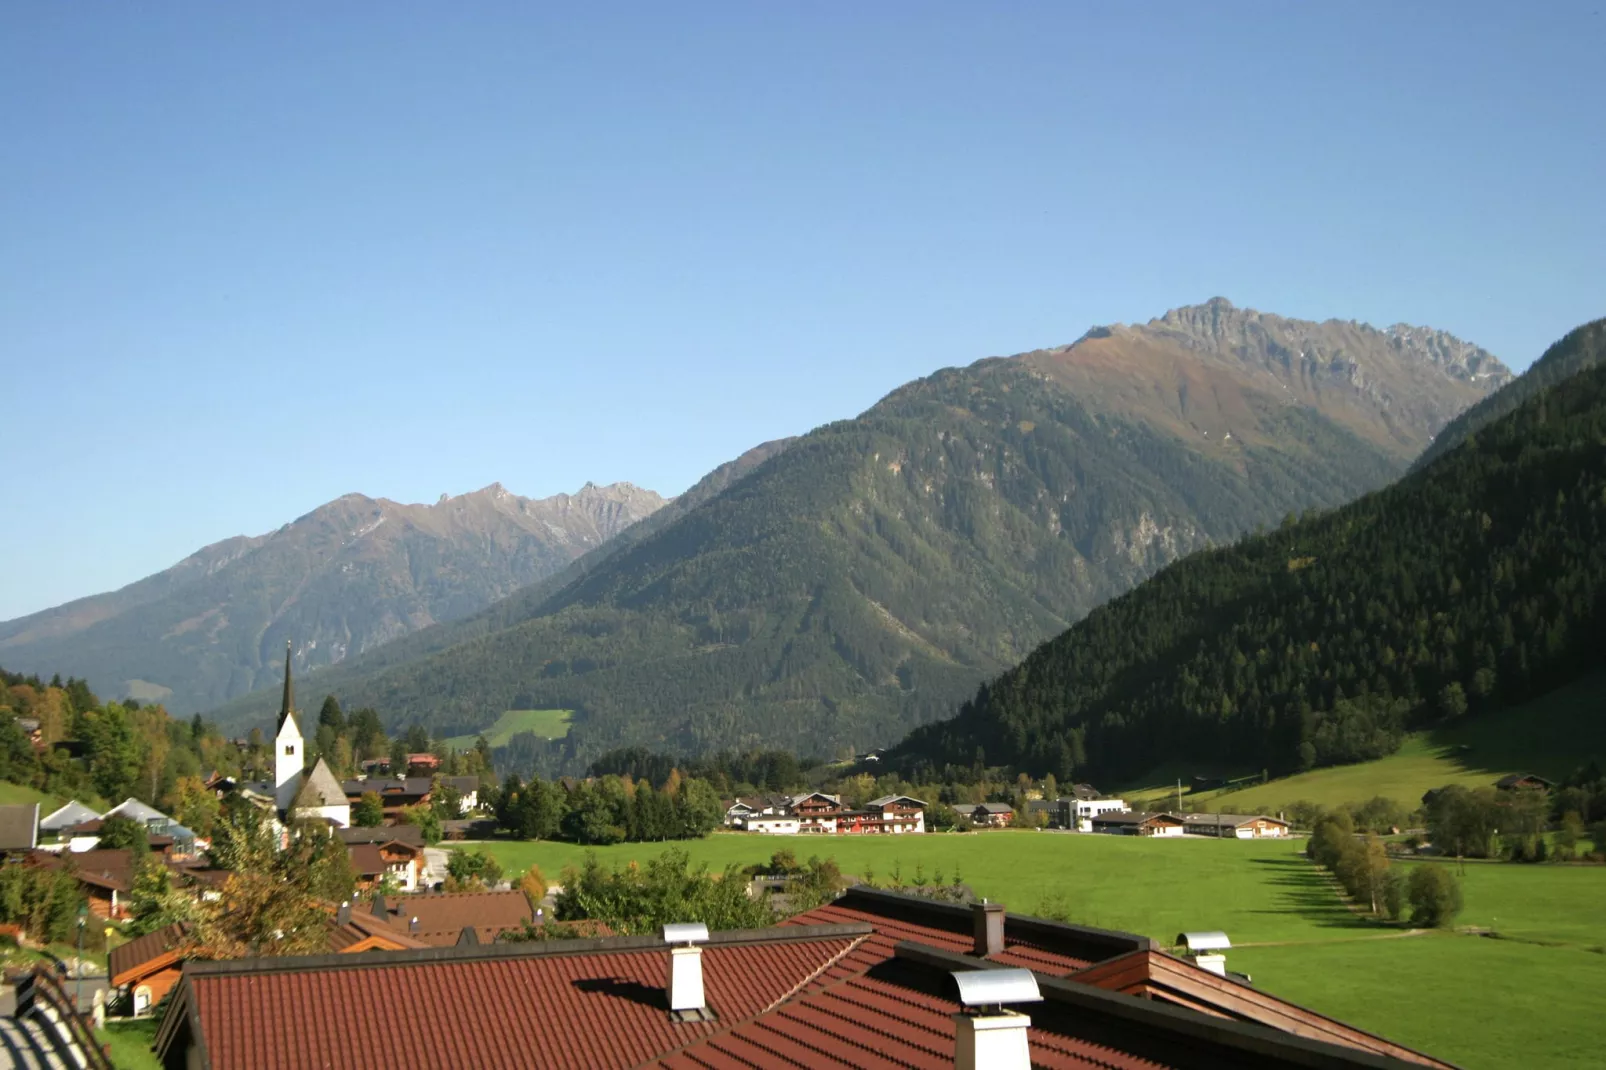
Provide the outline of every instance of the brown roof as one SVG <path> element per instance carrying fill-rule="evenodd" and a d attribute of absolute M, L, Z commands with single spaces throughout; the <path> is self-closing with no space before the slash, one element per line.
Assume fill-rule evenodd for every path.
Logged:
<path fill-rule="evenodd" d="M 49 869 L 70 868 L 76 878 L 83 884 L 126 893 L 131 887 L 133 864 L 130 849 L 121 848 L 58 854 L 36 850 L 28 855 L 28 863 Z"/>
<path fill-rule="evenodd" d="M 425 846 L 422 830 L 418 826 L 406 825 L 340 828 L 336 830 L 336 835 L 346 844 L 367 843 L 380 843 L 395 841 L 421 848 Z"/>
<path fill-rule="evenodd" d="M 136 938 L 111 950 L 108 957 L 111 986 L 121 987 L 152 971 L 172 962 L 189 945 L 190 927 L 184 923 L 176 923 Z"/>
<path fill-rule="evenodd" d="M 361 843 L 348 846 L 348 852 L 354 869 L 359 877 L 365 877 L 385 872 L 388 864 L 384 858 L 378 845 L 374 843 Z"/>
<path fill-rule="evenodd" d="M 455 944 L 464 927 L 473 927 L 483 942 L 492 943 L 501 931 L 522 928 L 525 921 L 534 920 L 534 911 L 523 891 L 500 892 L 426 893 L 390 897 L 385 902 L 390 925 L 432 946 L 450 946 Z M 416 928 L 410 923 L 415 916 L 419 920 Z"/>
<path fill-rule="evenodd" d="M 658 937 L 628 937 L 238 962 L 186 964 L 182 994 L 160 1029 L 159 1046 L 182 1042 L 192 1020 L 200 1023 L 211 1070 L 298 1070 L 318 1067 L 387 1070 L 403 1065 L 519 1070 L 536 1064 L 554 1070 L 634 1066 L 765 1010 L 863 938 L 864 932 L 795 927 L 713 935 L 703 955 L 707 997 L 720 1020 L 672 1022 L 663 996 L 667 951 Z M 422 1021 L 450 1021 L 450 1029 L 420 1029 Z"/>
<path fill-rule="evenodd" d="M 0 805 L 0 850 L 28 850 L 37 846 L 39 807 L 38 803 Z"/>

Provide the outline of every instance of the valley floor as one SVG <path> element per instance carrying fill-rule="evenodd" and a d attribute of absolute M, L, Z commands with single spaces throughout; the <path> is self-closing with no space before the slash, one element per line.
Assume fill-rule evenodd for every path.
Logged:
<path fill-rule="evenodd" d="M 1466 864 L 1464 925 L 1496 928 L 1506 940 L 1436 932 L 1390 938 L 1406 931 L 1364 920 L 1348 910 L 1327 878 L 1300 855 L 1304 841 L 1225 841 L 1192 837 L 1170 841 L 1055 832 L 1004 831 L 883 838 L 803 838 L 724 833 L 678 845 L 630 844 L 597 850 L 608 865 L 653 857 L 668 846 L 680 846 L 713 869 L 765 861 L 777 849 L 836 858 L 843 870 L 878 880 L 956 879 L 1019 912 L 1058 912 L 1079 923 L 1141 932 L 1169 945 L 1182 930 L 1222 929 L 1234 940 L 1228 966 L 1251 974 L 1259 987 L 1474 1069 L 1510 1066 L 1599 1066 L 1598 997 L 1606 983 L 1606 866 Z M 493 842 L 486 845 L 512 875 L 535 862 L 555 882 L 564 866 L 582 861 L 587 849 L 560 843 Z"/>

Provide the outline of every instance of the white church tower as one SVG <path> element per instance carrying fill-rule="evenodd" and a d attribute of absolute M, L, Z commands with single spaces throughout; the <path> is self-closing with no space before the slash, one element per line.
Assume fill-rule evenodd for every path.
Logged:
<path fill-rule="evenodd" d="M 277 808 L 283 813 L 289 810 L 301 785 L 305 758 L 303 737 L 298 725 L 295 708 L 291 666 L 291 643 L 287 640 L 282 703 L 274 745 L 275 763 L 275 800 Z"/>

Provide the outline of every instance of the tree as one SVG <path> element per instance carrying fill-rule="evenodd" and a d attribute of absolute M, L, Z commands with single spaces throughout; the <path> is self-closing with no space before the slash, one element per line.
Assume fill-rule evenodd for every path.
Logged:
<path fill-rule="evenodd" d="M 1585 828 L 1581 815 L 1576 811 L 1568 811 L 1563 816 L 1556 838 L 1557 855 L 1559 859 L 1564 861 L 1573 859 L 1577 853 L 1578 846 L 1584 836 Z"/>
<path fill-rule="evenodd" d="M 528 869 L 521 877 L 519 881 L 519 889 L 524 892 L 533 909 L 538 907 L 547 894 L 548 884 L 538 864 L 532 863 Z"/>
<path fill-rule="evenodd" d="M 1307 853 L 1312 860 L 1326 869 L 1335 870 L 1347 847 L 1354 842 L 1354 828 L 1348 813 L 1340 811 L 1323 815 L 1317 822 L 1307 845 Z"/>
<path fill-rule="evenodd" d="M 149 849 L 147 830 L 143 824 L 119 813 L 103 819 L 97 848 L 102 849 L 130 849 L 138 856 L 148 853 Z"/>
<path fill-rule="evenodd" d="M 1408 876 L 1397 867 L 1392 867 L 1385 873 L 1383 893 L 1383 903 L 1386 914 L 1390 919 L 1398 921 L 1404 916 L 1408 901 Z"/>
<path fill-rule="evenodd" d="M 319 727 L 328 727 L 337 735 L 344 732 L 346 728 L 346 720 L 336 697 L 332 694 L 325 697 L 319 713 L 318 721 Z"/>
<path fill-rule="evenodd" d="M 502 879 L 503 869 L 499 862 L 487 852 L 460 848 L 450 853 L 447 866 L 449 876 L 457 887 L 449 890 L 463 890 L 493 886 Z"/>
<path fill-rule="evenodd" d="M 643 865 L 605 870 L 594 852 L 587 854 L 583 867 L 566 869 L 561 882 L 563 889 L 556 901 L 555 913 L 560 920 L 589 919 L 604 922 L 617 933 L 634 935 L 659 931 L 664 924 L 674 922 L 702 922 L 712 929 L 757 928 L 772 924 L 775 916 L 766 902 L 749 896 L 747 881 L 734 863 L 718 876 L 709 875 L 706 864 L 690 869 L 688 853 L 672 847 Z"/>
<path fill-rule="evenodd" d="M 405 739 L 399 737 L 391 743 L 389 754 L 389 765 L 391 776 L 404 777 L 409 773 L 409 765 L 408 758 L 409 750 Z"/>
<path fill-rule="evenodd" d="M 1431 928 L 1448 928 L 1462 908 L 1462 895 L 1459 880 L 1448 867 L 1440 864 L 1418 864 L 1410 875 L 1408 885 L 1408 898 L 1412 908 L 1411 924 Z"/>
<path fill-rule="evenodd" d="M 201 837 L 210 837 L 221 812 L 221 802 L 213 791 L 209 790 L 199 776 L 185 776 L 179 778 L 175 785 L 172 802 L 174 818 Z"/>
<path fill-rule="evenodd" d="M 1458 682 L 1452 681 L 1443 688 L 1439 695 L 1439 708 L 1446 719 L 1452 720 L 1460 718 L 1467 712 L 1468 702 L 1462 685 Z"/>
<path fill-rule="evenodd" d="M 441 819 L 428 805 L 419 804 L 401 809 L 396 820 L 398 824 L 417 826 L 420 830 L 426 843 L 432 845 L 440 841 L 443 830 Z"/>
<path fill-rule="evenodd" d="M 352 820 L 356 827 L 381 827 L 384 822 L 384 811 L 382 798 L 376 791 L 364 791 L 352 809 Z"/>
<path fill-rule="evenodd" d="M 131 884 L 128 929 L 131 936 L 143 935 L 177 922 L 193 920 L 195 913 L 195 901 L 193 897 L 172 887 L 171 872 L 167 865 L 154 858 L 148 858 L 136 868 Z"/>

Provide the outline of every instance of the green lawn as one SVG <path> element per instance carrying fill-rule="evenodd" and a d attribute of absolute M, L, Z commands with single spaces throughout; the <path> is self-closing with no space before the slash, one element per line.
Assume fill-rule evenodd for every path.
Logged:
<path fill-rule="evenodd" d="M 454 737 L 444 740 L 447 746 L 460 750 L 467 750 L 475 745 L 478 735 L 483 734 L 492 747 L 506 745 L 514 735 L 524 732 L 531 732 L 544 738 L 553 739 L 563 738 L 567 735 L 573 711 L 567 710 L 546 709 L 542 710 L 505 710 L 495 723 L 479 733 Z"/>
<path fill-rule="evenodd" d="M 766 861 L 773 852 L 786 847 L 804 861 L 811 854 L 834 857 L 845 872 L 862 875 L 871 868 L 880 884 L 889 880 L 896 864 L 905 883 L 914 882 L 918 866 L 929 879 L 939 870 L 951 881 L 956 871 L 976 892 L 1030 914 L 1050 895 L 1070 902 L 1079 922 L 1140 932 L 1168 942 L 1185 929 L 1224 929 L 1236 939 L 1259 941 L 1323 939 L 1363 929 L 1291 842 L 1188 839 L 1171 841 L 1032 831 L 995 831 L 958 834 L 930 834 L 889 840 L 879 837 L 772 837 L 728 832 L 678 845 L 712 868 Z M 493 842 L 485 845 L 509 871 L 522 871 L 535 861 L 549 881 L 557 881 L 563 866 L 580 862 L 588 849 L 569 844 L 545 842 Z M 657 856 L 666 844 L 625 844 L 596 850 L 610 866 Z"/>
<path fill-rule="evenodd" d="M 1564 944 L 1580 949 L 1606 949 L 1606 865 L 1520 865 L 1496 862 L 1467 862 L 1461 879 L 1465 906 L 1456 924 L 1488 928 L 1510 939 L 1549 944 Z"/>
<path fill-rule="evenodd" d="M 1475 718 L 1455 728 L 1410 736 L 1397 753 L 1372 762 L 1320 769 L 1235 791 L 1184 794 L 1185 801 L 1214 803 L 1241 811 L 1277 812 L 1302 799 L 1332 807 L 1384 795 L 1413 810 L 1418 807 L 1424 791 L 1449 784 L 1487 785 L 1509 772 L 1530 772 L 1560 780 L 1591 758 L 1606 762 L 1606 673 L 1596 673 L 1526 704 Z M 1150 787 L 1127 791 L 1129 800 L 1151 800 L 1158 806 L 1173 806 L 1175 769 L 1142 778 Z"/>
<path fill-rule="evenodd" d="M 150 1048 L 154 1041 L 159 1019 L 153 1017 L 145 1019 L 127 1020 L 109 1019 L 106 1028 L 98 1033 L 99 1037 L 110 1046 L 112 1063 L 120 1070 L 160 1070 L 160 1064 Z"/>
<path fill-rule="evenodd" d="M 1475 1070 L 1501 1070 L 1512 1067 L 1598 1067 L 1602 1064 L 1601 993 L 1606 990 L 1606 955 L 1501 940 L 1436 933 L 1410 938 L 1240 949 L 1227 952 L 1228 968 L 1250 973 L 1256 987 Z M 1574 907 L 1581 912 L 1591 908 L 1581 902 Z"/>

